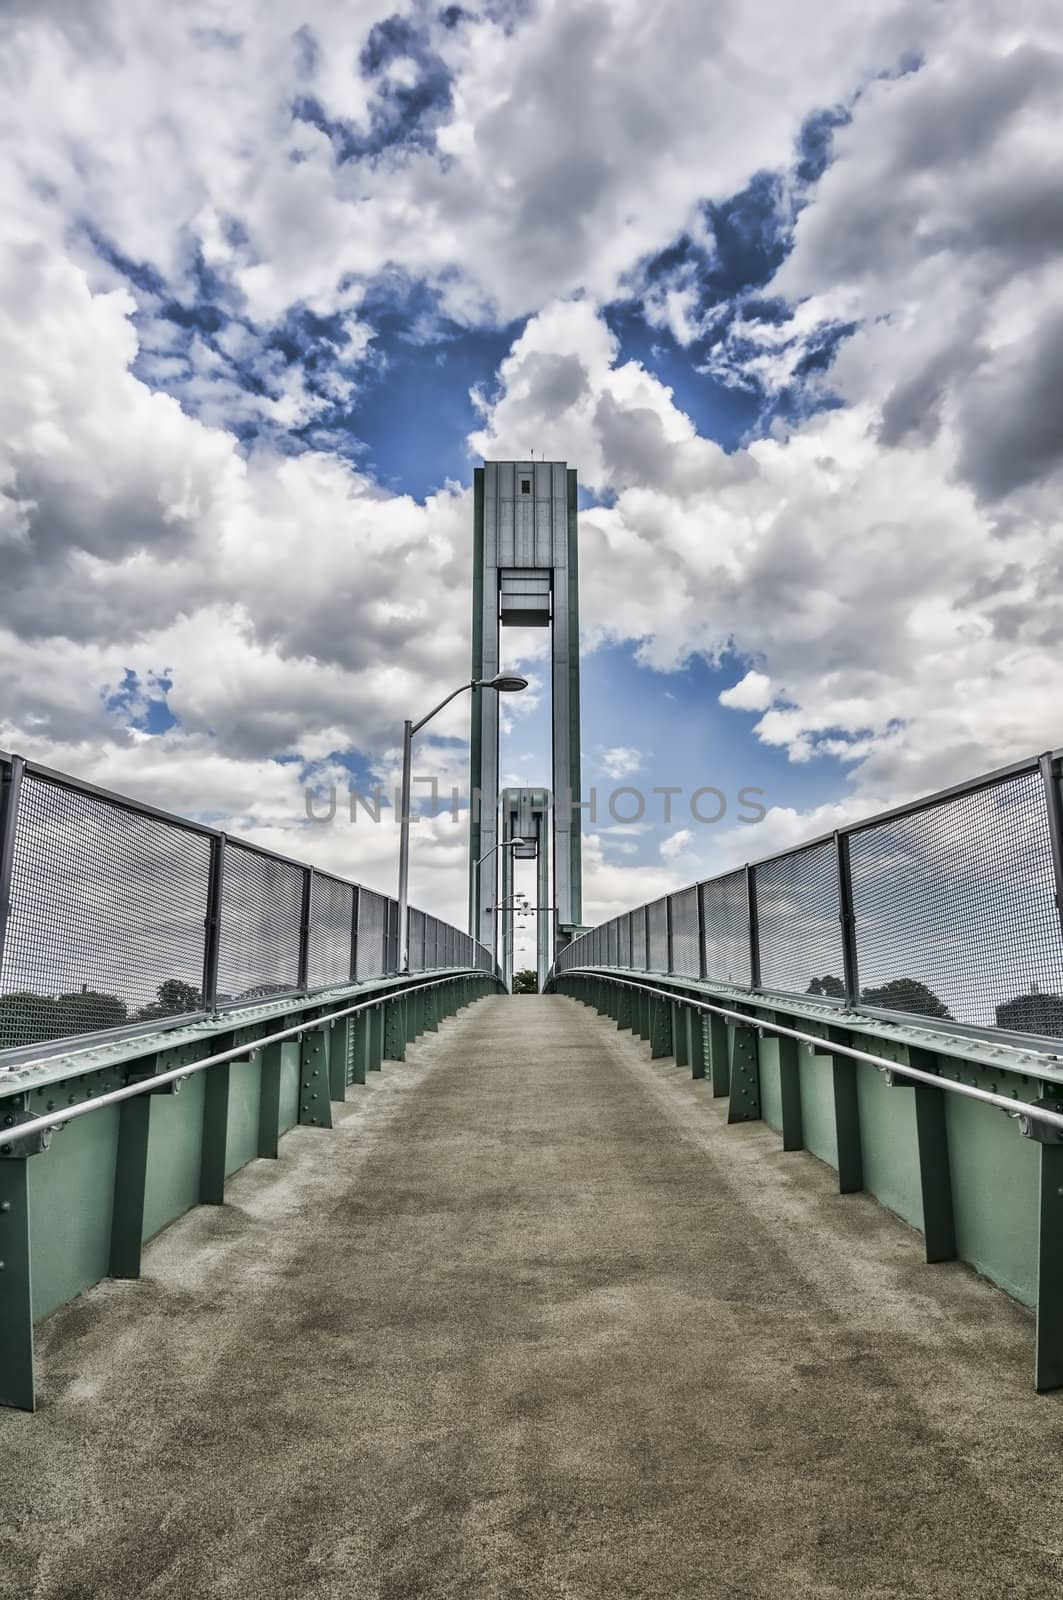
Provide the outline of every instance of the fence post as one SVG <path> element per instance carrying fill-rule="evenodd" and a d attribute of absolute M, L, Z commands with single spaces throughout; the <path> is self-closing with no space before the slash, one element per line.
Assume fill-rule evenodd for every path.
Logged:
<path fill-rule="evenodd" d="M 673 931 L 672 896 L 668 895 L 665 900 L 666 910 L 666 950 L 667 972 L 671 975 L 674 971 L 673 948 Z"/>
<path fill-rule="evenodd" d="M 750 976 L 750 988 L 754 990 L 759 989 L 761 984 L 759 933 L 757 910 L 756 879 L 756 868 L 748 863 L 745 868 L 747 897 Z"/>
<path fill-rule="evenodd" d="M 651 952 L 650 949 L 650 929 L 649 906 L 647 905 L 642 908 L 642 912 L 644 927 L 644 957 L 643 970 L 650 971 Z"/>
<path fill-rule="evenodd" d="M 698 950 L 699 977 L 702 982 L 708 978 L 704 918 L 704 901 L 703 896 L 704 884 L 698 884 L 696 888 L 696 919 Z"/>
<path fill-rule="evenodd" d="M 1044 787 L 1054 879 L 1056 909 L 1063 932 L 1063 795 L 1057 761 L 1052 753 L 1045 753 L 1038 758 Z"/>
<path fill-rule="evenodd" d="M 216 1014 L 222 901 L 224 886 L 226 835 L 222 832 L 211 837 L 202 985 L 202 1008 L 211 1016 Z"/>
<path fill-rule="evenodd" d="M 25 764 L 22 757 L 12 756 L 9 763 L 5 763 L 0 784 L 0 971 L 2 966 L 6 933 L 10 915 L 14 851 L 20 793 Z"/>
<path fill-rule="evenodd" d="M 297 987 L 304 996 L 308 993 L 309 936 L 311 923 L 313 886 L 315 873 L 313 867 L 304 868 L 304 877 L 300 920 Z"/>
<path fill-rule="evenodd" d="M 847 1007 L 854 1008 L 859 1004 L 860 997 L 855 915 L 853 903 L 849 843 L 849 834 L 835 830 L 835 836 L 839 905 L 839 915 L 841 926 L 844 970 L 845 997 Z"/>

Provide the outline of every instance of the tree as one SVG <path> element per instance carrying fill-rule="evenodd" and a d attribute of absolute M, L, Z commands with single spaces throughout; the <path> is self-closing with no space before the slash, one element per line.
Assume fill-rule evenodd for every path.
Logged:
<path fill-rule="evenodd" d="M 812 978 L 805 993 L 811 995 L 845 998 L 845 986 L 842 980 L 830 974 L 826 974 L 821 978 Z"/>
<path fill-rule="evenodd" d="M 539 992 L 538 977 L 536 972 L 531 969 L 523 969 L 514 973 L 513 984 L 513 994 L 534 994 Z"/>
<path fill-rule="evenodd" d="M 862 995 L 864 1005 L 887 1009 L 893 1009 L 952 1021 L 950 1010 L 923 982 L 907 977 L 892 979 L 880 987 L 864 988 Z"/>
<path fill-rule="evenodd" d="M 157 989 L 157 999 L 140 1008 L 137 1014 L 137 1020 L 150 1020 L 201 1011 L 202 1001 L 200 990 L 186 981 L 170 978 L 162 982 Z"/>
<path fill-rule="evenodd" d="M 120 1026 L 129 1019 L 126 1004 L 114 994 L 85 989 L 56 996 L 26 991 L 12 992 L 0 997 L 0 1048 L 12 1048 Z"/>

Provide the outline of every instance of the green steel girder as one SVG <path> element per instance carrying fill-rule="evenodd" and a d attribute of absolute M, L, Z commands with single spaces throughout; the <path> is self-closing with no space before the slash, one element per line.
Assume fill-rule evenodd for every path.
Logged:
<path fill-rule="evenodd" d="M 754 1025 L 727 1022 L 726 1026 L 728 1033 L 728 1109 L 727 1120 L 729 1124 L 760 1119 L 761 1107 L 758 1042 Z"/>
<path fill-rule="evenodd" d="M 666 1057 L 672 1055 L 672 1008 L 670 1002 L 650 997 L 650 1029 L 651 1059 Z"/>
<path fill-rule="evenodd" d="M 274 1159 L 278 1157 L 281 1132 L 281 1107 L 283 1043 L 276 1043 L 264 1047 L 260 1053 L 261 1071 L 257 1154 L 261 1158 Z"/>
<path fill-rule="evenodd" d="M 371 1072 L 381 1070 L 384 1057 L 384 1044 L 385 1024 L 384 1007 L 382 1003 L 369 1011 L 369 1043 L 367 1059 L 367 1069 Z"/>
<path fill-rule="evenodd" d="M 779 1090 L 783 1145 L 785 1151 L 804 1150 L 804 1141 L 800 1084 L 799 1042 L 791 1038 L 780 1037 L 778 1041 L 779 1059 Z"/>
<path fill-rule="evenodd" d="M 691 1059 L 690 1050 L 689 1024 L 690 1009 L 675 1000 L 671 1005 L 671 1032 L 673 1048 L 672 1053 L 677 1067 L 688 1066 Z"/>
<path fill-rule="evenodd" d="M 384 1059 L 401 1062 L 405 1060 L 406 1026 L 403 1003 L 401 999 L 387 1001 L 384 1007 Z"/>
<path fill-rule="evenodd" d="M 310 997 L 288 996 L 274 1003 L 228 1011 L 213 1019 L 78 1048 L 76 1044 L 0 1072 L 0 1405 L 35 1408 L 33 1324 L 103 1276 L 137 1278 L 144 1242 L 195 1204 L 223 1204 L 226 1179 L 249 1159 L 277 1157 L 281 1137 L 297 1124 L 331 1127 L 331 1103 L 381 1065 L 386 1010 L 402 1043 L 430 1008 L 437 1016 L 501 987 L 494 975 L 468 973 L 438 981 L 439 974 L 376 981 Z M 26 1120 L 80 1106 L 109 1092 L 143 1085 L 142 1092 L 23 1140 L 36 1154 L 21 1154 L 16 1129 Z M 208 1063 L 213 1055 L 247 1046 L 246 1054 L 229 1061 Z M 365 1001 L 373 1008 L 347 1017 L 331 1014 Z M 299 1028 L 290 1039 L 265 1042 L 269 1033 Z M 155 1083 L 158 1074 L 190 1070 L 168 1083 Z M 78 1228 L 65 1227 L 72 1206 L 78 1207 Z M 411 999 L 395 994 L 406 983 Z"/>
<path fill-rule="evenodd" d="M 571 995 L 611 981 L 617 1019 L 630 1015 L 634 1031 L 661 1046 L 661 1013 L 676 1017 L 671 1033 L 677 1062 L 687 1053 L 693 1076 L 708 1076 L 714 1096 L 728 1096 L 728 1123 L 770 1117 L 786 1151 L 808 1150 L 835 1168 L 842 1194 L 866 1188 L 923 1232 L 927 1262 L 963 1259 L 1036 1310 L 1035 1387 L 1040 1391 L 1063 1389 L 1063 1140 L 1058 1130 L 1022 1116 L 1025 1105 L 1041 1105 L 1063 1114 L 1063 1069 L 1054 1051 L 922 1026 L 907 1020 L 887 1021 L 789 996 L 751 994 L 748 990 L 641 972 L 599 972 L 556 977 L 551 987 Z M 950 1082 L 1000 1096 L 1014 1105 L 1011 1123 L 993 1106 L 961 1098 L 947 1088 Z M 840 1053 L 845 1044 L 881 1060 L 881 1068 Z M 772 1031 L 772 1023 L 816 1038 L 811 1045 Z M 690 1005 L 699 1000 L 742 1015 L 730 1019 Z M 942 1088 L 905 1074 L 905 1066 L 941 1078 Z M 686 1011 L 689 1025 L 684 1032 L 678 1020 Z"/>
<path fill-rule="evenodd" d="M 348 1077 L 348 1066 L 350 1050 L 350 1033 L 354 1018 L 341 1018 L 327 1023 L 329 1037 L 328 1050 L 328 1081 L 330 1102 L 341 1102 L 345 1100 Z"/>
<path fill-rule="evenodd" d="M 692 1079 L 704 1079 L 706 1072 L 706 1061 L 708 1046 L 708 1031 L 704 1015 L 691 1006 L 687 1007 L 688 1052 Z"/>
<path fill-rule="evenodd" d="M 710 1014 L 706 1020 L 708 1040 L 708 1060 L 713 1098 L 720 1098 L 728 1096 L 730 1091 L 730 1043 L 727 1021 L 718 1015 Z"/>
<path fill-rule="evenodd" d="M 1013 1036 L 1000 1042 L 973 1033 L 969 1035 L 921 1024 L 898 1014 L 898 1020 L 884 1020 L 797 995 L 752 996 L 749 990 L 732 985 L 657 972 L 618 968 L 609 970 L 612 978 L 737 1008 L 761 1007 L 785 1013 L 791 1024 L 808 1032 L 843 1027 L 855 1046 L 864 1049 L 868 1038 L 877 1038 L 896 1045 L 914 1045 L 949 1060 L 962 1075 L 968 1075 L 973 1067 L 991 1075 L 1005 1072 L 1025 1074 L 1063 1089 L 1063 1044 L 1058 1052 L 1016 1042 Z M 563 972 L 551 981 L 551 989 L 571 980 Z"/>
<path fill-rule="evenodd" d="M 348 1072 L 348 1083 L 362 1085 L 366 1084 L 371 1036 L 370 1018 L 366 1013 L 351 1018 L 352 1039 Z"/>
<path fill-rule="evenodd" d="M 32 1411 L 36 1408 L 32 1304 L 29 1163 L 32 1157 L 0 1161 L 0 1345 L 0 1404 Z"/>
<path fill-rule="evenodd" d="M 332 1128 L 329 1058 L 329 1032 L 325 1026 L 309 1030 L 302 1038 L 300 1051 L 299 1122 L 304 1125 Z"/>

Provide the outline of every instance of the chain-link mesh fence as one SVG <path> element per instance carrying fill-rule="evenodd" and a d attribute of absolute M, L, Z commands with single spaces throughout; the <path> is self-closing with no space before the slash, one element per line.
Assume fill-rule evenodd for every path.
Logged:
<path fill-rule="evenodd" d="M 357 976 L 360 981 L 385 974 L 386 915 L 387 903 L 386 897 L 364 888 L 359 893 L 357 959 Z"/>
<path fill-rule="evenodd" d="M 756 865 L 754 880 L 761 982 L 763 988 L 802 994 L 845 996 L 845 979 L 839 899 L 836 843 L 829 839 Z"/>
<path fill-rule="evenodd" d="M 316 871 L 312 880 L 308 945 L 307 980 L 310 990 L 350 982 L 355 891 L 353 885 Z"/>
<path fill-rule="evenodd" d="M 640 907 L 630 913 L 631 929 L 631 967 L 636 970 L 645 970 L 647 966 L 646 919 L 645 907 Z M 565 953 L 567 957 L 574 947 L 570 945 Z"/>
<path fill-rule="evenodd" d="M 849 842 L 861 1000 L 867 1007 L 894 1009 L 965 1024 L 1063 1036 L 1063 963 L 1049 834 L 1040 774 L 1032 772 L 946 800 L 905 816 L 856 829 Z"/>
<path fill-rule="evenodd" d="M 581 935 L 559 953 L 557 971 L 585 965 L 627 966 L 743 987 L 801 995 L 986 1030 L 1005 1030 L 1053 1039 L 1063 1037 L 1063 843 L 1053 849 L 1053 830 L 1063 840 L 1061 756 L 1057 753 L 845 829 L 841 834 L 727 873 L 631 911 L 623 917 Z M 697 947 L 699 895 L 702 949 Z"/>
<path fill-rule="evenodd" d="M 668 972 L 668 927 L 667 922 L 668 910 L 666 897 L 649 904 L 647 908 L 648 952 L 647 966 L 651 971 Z"/>
<path fill-rule="evenodd" d="M 14 819 L 9 904 L 0 980 L 0 1049 L 201 1011 L 204 947 L 210 867 L 210 836 L 27 773 Z"/>
<path fill-rule="evenodd" d="M 707 978 L 740 986 L 750 986 L 751 975 L 748 902 L 745 870 L 740 869 L 701 884 L 704 968 Z"/>
<path fill-rule="evenodd" d="M 625 913 L 617 919 L 617 965 L 622 968 L 629 968 L 631 964 L 631 919 L 629 913 Z"/>
<path fill-rule="evenodd" d="M 698 916 L 698 893 L 696 885 L 674 893 L 670 898 L 670 907 L 672 950 L 672 970 L 675 974 L 696 977 L 700 976 L 700 958 Z"/>
<path fill-rule="evenodd" d="M 308 869 L 230 841 L 226 844 L 221 906 L 217 987 L 218 1005 L 242 1004 L 298 990 L 300 983 L 301 930 Z"/>
<path fill-rule="evenodd" d="M 228 1007 L 349 983 L 355 963 L 358 980 L 383 976 L 398 968 L 397 903 L 382 895 L 146 807 L 0 753 L 0 1051 L 16 1051 L 82 1035 L 156 1025 L 204 1013 L 209 1004 Z M 433 927 L 431 965 L 494 970 L 491 955 L 467 934 L 414 912 Z"/>
<path fill-rule="evenodd" d="M 410 907 L 409 916 L 409 964 L 411 972 L 422 972 L 425 968 L 424 954 L 425 948 L 425 913 Z"/>

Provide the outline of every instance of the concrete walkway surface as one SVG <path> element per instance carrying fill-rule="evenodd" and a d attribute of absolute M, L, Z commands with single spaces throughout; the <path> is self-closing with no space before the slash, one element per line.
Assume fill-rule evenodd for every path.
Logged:
<path fill-rule="evenodd" d="M 926 1267 L 919 1237 L 865 1196 L 837 1196 L 834 1174 L 807 1154 L 782 1154 L 778 1137 L 761 1123 L 728 1128 L 707 1087 L 572 1000 L 551 996 L 489 998 L 459 1014 L 350 1096 L 333 1133 L 299 1128 L 284 1141 L 279 1163 L 255 1162 L 230 1182 L 225 1208 L 194 1211 L 148 1247 L 140 1283 L 105 1283 L 55 1315 L 40 1332 L 41 1411 L 0 1413 L 0 1595 L 25 1600 L 274 1600 L 616 1600 L 620 1597 L 873 1600 L 1063 1595 L 1063 1397 L 1031 1392 L 1031 1318 L 962 1265 Z"/>

